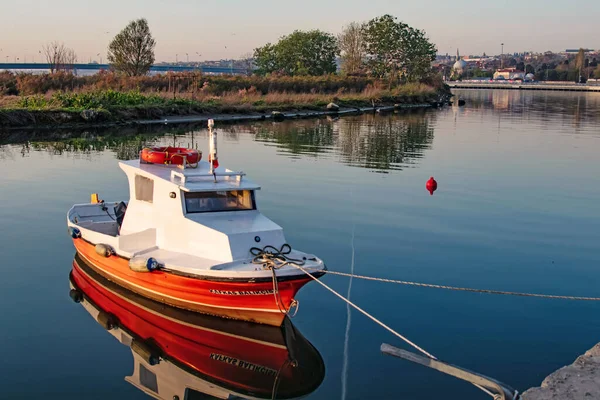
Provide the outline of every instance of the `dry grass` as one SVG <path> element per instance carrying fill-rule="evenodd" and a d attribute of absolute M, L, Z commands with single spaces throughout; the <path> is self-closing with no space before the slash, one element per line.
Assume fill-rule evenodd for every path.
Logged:
<path fill-rule="evenodd" d="M 19 100 L 19 96 L 0 96 L 0 108 L 15 108 Z"/>

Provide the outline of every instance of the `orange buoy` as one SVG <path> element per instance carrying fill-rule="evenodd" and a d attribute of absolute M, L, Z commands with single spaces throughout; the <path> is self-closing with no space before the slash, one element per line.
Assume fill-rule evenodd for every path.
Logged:
<path fill-rule="evenodd" d="M 194 149 L 181 148 L 171 147 L 166 147 L 144 148 L 140 155 L 141 160 L 146 163 L 159 164 L 166 164 L 181 165 L 185 163 L 188 164 L 197 164 L 201 159 L 201 152 Z"/>
<path fill-rule="evenodd" d="M 437 189 L 437 186 L 438 188 L 437 181 L 432 177 L 430 177 L 426 184 L 426 188 L 430 193 L 432 196 Z"/>

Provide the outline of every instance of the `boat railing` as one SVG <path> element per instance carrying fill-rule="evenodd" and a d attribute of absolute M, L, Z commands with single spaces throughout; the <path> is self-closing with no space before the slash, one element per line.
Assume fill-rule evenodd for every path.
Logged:
<path fill-rule="evenodd" d="M 236 181 L 239 182 L 243 179 L 241 178 L 246 175 L 244 172 L 236 172 L 232 171 L 222 172 L 217 173 L 217 172 L 210 173 L 204 172 L 188 172 L 184 173 L 180 171 L 173 170 L 171 173 L 171 180 L 174 181 L 179 180 L 180 184 L 184 184 L 189 181 L 196 181 L 201 180 L 207 178 L 212 178 L 216 181 L 218 177 L 225 177 L 227 178 L 232 177 L 236 178 Z"/>

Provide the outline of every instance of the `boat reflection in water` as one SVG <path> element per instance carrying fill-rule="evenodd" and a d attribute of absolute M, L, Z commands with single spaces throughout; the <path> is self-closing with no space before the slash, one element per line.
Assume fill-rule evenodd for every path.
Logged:
<path fill-rule="evenodd" d="M 123 344 L 131 348 L 134 361 L 134 371 L 126 380 L 149 395 L 161 399 L 177 400 L 250 398 L 255 399 L 275 398 L 282 399 L 302 397 L 316 390 L 324 379 L 325 369 L 321 354 L 300 334 L 287 317 L 281 327 L 277 327 L 224 319 L 171 307 L 132 293 L 97 274 L 76 254 L 70 276 L 72 299 L 79 303 L 112 335 Z"/>

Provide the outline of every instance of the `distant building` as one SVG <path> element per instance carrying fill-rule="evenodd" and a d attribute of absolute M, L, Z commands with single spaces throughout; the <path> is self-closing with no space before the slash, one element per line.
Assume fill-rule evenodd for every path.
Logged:
<path fill-rule="evenodd" d="M 460 57 L 458 49 L 457 48 L 457 52 L 456 61 L 452 68 L 452 75 L 454 78 L 458 78 L 462 76 L 462 75 L 467 69 L 468 64 Z"/>
<path fill-rule="evenodd" d="M 493 79 L 496 80 L 525 80 L 525 72 L 514 68 L 506 68 L 502 69 L 498 69 L 494 74 Z"/>

